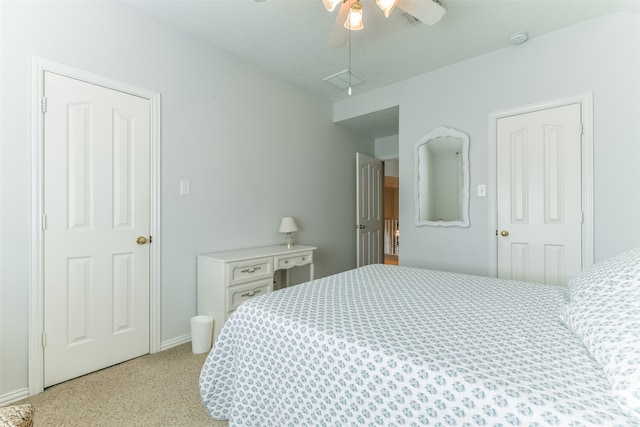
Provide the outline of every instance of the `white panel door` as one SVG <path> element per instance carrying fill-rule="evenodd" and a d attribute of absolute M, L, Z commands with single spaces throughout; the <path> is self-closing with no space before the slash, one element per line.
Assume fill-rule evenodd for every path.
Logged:
<path fill-rule="evenodd" d="M 149 173 L 150 161 L 150 100 L 46 72 L 44 82 L 47 109 L 44 115 L 44 286 L 44 381 L 45 387 L 145 354 L 149 352 L 149 245 L 143 241 L 137 242 L 138 237 L 149 239 L 150 219 Z"/>
<path fill-rule="evenodd" d="M 580 103 L 498 119 L 497 124 L 497 135 L 498 261 L 498 277 L 560 285 L 566 284 L 569 278 L 581 270 L 582 248 L 581 127 L 581 108 Z"/>
<path fill-rule="evenodd" d="M 383 181 L 382 161 L 356 152 L 356 167 L 357 173 L 356 182 L 357 204 L 357 221 L 356 225 L 357 243 L 357 267 L 376 263 L 383 263 L 382 204 L 382 185 Z"/>

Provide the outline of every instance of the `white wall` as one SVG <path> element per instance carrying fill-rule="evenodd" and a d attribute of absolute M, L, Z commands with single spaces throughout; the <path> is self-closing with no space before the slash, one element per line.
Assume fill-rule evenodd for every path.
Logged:
<path fill-rule="evenodd" d="M 396 159 L 392 160 L 388 160 L 384 161 L 384 175 L 386 176 L 397 177 L 399 176 L 399 161 Z"/>
<path fill-rule="evenodd" d="M 398 135 L 391 135 L 393 136 L 383 137 L 375 139 L 375 158 L 383 160 L 398 159 L 399 140 Z"/>
<path fill-rule="evenodd" d="M 399 140 L 400 175 L 400 221 L 402 225 L 401 264 L 483 274 L 490 273 L 488 199 L 475 197 L 475 186 L 488 183 L 488 114 L 509 108 L 593 92 L 594 106 L 594 185 L 595 257 L 597 261 L 640 244 L 640 166 L 640 130 L 638 124 L 640 110 L 640 16 L 632 14 L 619 13 L 603 17 L 535 38 L 520 46 L 501 49 L 379 90 L 350 98 L 334 104 L 334 120 L 339 121 L 398 105 L 400 113 Z M 470 135 L 470 169 L 471 175 L 470 228 L 445 228 L 417 227 L 413 225 L 413 144 L 427 132 L 438 125 L 446 125 L 465 131 Z"/>
<path fill-rule="evenodd" d="M 311 93 L 298 88 L 156 20 L 116 2 L 1 2 L 1 63 L 0 204 L 0 399 L 25 392 L 27 384 L 29 285 L 29 218 L 30 178 L 28 101 L 29 91 L 29 55 L 34 55 L 162 93 L 162 275 L 161 340 L 166 343 L 189 334 L 189 318 L 196 313 L 196 254 L 200 252 L 273 244 L 283 240 L 277 229 L 282 215 L 294 215 L 300 229 L 296 241 L 317 245 L 316 262 L 317 278 L 355 267 L 355 241 L 352 226 L 355 215 L 355 151 L 373 155 L 374 142 L 331 122 L 331 104 Z M 179 180 L 191 180 L 192 196 L 179 196 Z"/>

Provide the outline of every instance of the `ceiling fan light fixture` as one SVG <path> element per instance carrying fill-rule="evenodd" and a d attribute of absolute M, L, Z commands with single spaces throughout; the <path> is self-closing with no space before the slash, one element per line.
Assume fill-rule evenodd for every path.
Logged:
<path fill-rule="evenodd" d="M 350 7 L 347 19 L 344 24 L 347 29 L 355 31 L 363 29 L 362 8 L 360 1 L 356 0 Z"/>
<path fill-rule="evenodd" d="M 389 16 L 397 4 L 399 0 L 376 0 L 376 3 L 386 17 L 390 17 Z"/>
<path fill-rule="evenodd" d="M 335 8 L 336 6 L 342 2 L 342 0 L 322 0 L 323 2 L 324 7 L 328 10 L 326 11 L 332 12 Z"/>

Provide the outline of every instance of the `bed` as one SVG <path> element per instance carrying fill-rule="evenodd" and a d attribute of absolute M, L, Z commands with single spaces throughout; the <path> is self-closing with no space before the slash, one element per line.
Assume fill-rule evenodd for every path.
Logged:
<path fill-rule="evenodd" d="M 566 288 L 398 266 L 370 265 L 275 292 L 246 301 L 230 316 L 202 369 L 200 380 L 201 399 L 213 419 L 228 419 L 231 426 L 349 426 L 354 425 L 405 426 L 438 425 L 473 426 L 479 425 L 640 426 L 640 249 L 635 249 L 584 270 Z"/>

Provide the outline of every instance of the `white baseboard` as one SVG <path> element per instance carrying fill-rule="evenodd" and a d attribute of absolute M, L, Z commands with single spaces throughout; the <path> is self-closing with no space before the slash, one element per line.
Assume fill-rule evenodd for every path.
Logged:
<path fill-rule="evenodd" d="M 170 339 L 171 340 L 162 341 L 160 345 L 160 351 L 162 351 L 176 346 L 190 342 L 191 342 L 192 338 L 190 333 L 187 334 Z"/>
<path fill-rule="evenodd" d="M 0 396 L 0 407 L 4 406 L 23 399 L 29 397 L 29 392 L 28 388 L 22 388 L 24 389 L 19 389 L 9 393 Z"/>

